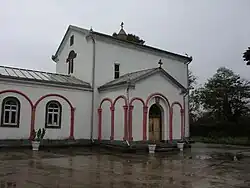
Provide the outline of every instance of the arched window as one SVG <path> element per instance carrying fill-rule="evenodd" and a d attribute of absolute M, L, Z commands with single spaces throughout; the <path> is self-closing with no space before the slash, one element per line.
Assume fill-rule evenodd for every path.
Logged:
<path fill-rule="evenodd" d="M 56 128 L 60 129 L 61 127 L 61 118 L 62 108 L 61 104 L 57 101 L 52 100 L 54 101 L 49 101 L 46 106 L 45 124 L 45 128 Z"/>
<path fill-rule="evenodd" d="M 2 103 L 1 120 L 1 126 L 4 127 L 19 127 L 20 117 L 20 104 L 19 100 L 15 97 L 7 97 L 5 98 L 4 98 Z"/>

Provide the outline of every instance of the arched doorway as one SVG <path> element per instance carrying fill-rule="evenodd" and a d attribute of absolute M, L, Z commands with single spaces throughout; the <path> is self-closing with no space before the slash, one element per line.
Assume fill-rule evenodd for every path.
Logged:
<path fill-rule="evenodd" d="M 157 141 L 161 141 L 162 139 L 162 114 L 163 110 L 161 106 L 158 104 L 154 104 L 150 107 L 149 112 L 149 140 Z"/>

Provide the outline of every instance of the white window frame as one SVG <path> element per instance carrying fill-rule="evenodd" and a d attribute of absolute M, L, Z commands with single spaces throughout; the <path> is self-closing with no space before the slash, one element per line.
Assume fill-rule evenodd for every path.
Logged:
<path fill-rule="evenodd" d="M 46 106 L 46 126 L 44 127 L 49 128 L 60 128 L 61 126 L 61 109 L 62 111 L 61 104 L 59 102 L 55 101 L 49 101 Z M 52 123 L 49 122 L 49 117 L 52 116 L 52 121 L 51 121 Z M 51 105 L 56 105 L 56 107 L 51 107 Z M 55 119 L 55 115 L 57 116 L 57 120 Z"/>

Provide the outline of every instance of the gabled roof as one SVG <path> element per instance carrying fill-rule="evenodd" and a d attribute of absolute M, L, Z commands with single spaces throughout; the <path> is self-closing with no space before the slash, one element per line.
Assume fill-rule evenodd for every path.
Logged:
<path fill-rule="evenodd" d="M 159 67 L 157 68 L 146 69 L 134 72 L 128 73 L 124 75 L 123 75 L 117 79 L 115 79 L 103 85 L 98 88 L 100 91 L 115 87 L 123 86 L 127 86 L 128 82 L 134 84 L 139 81 L 149 77 L 157 73 L 161 73 L 168 78 L 171 82 L 182 90 L 187 92 L 187 88 L 186 88 L 181 84 L 173 77 L 160 67 Z"/>
<path fill-rule="evenodd" d="M 192 61 L 192 57 L 189 57 L 175 53 L 164 50 L 157 48 L 141 44 L 136 43 L 129 41 L 120 39 L 116 37 L 114 37 L 110 35 L 104 34 L 99 32 L 91 31 L 92 34 L 100 37 L 108 39 L 112 41 L 116 41 L 127 45 L 132 45 L 140 49 L 161 53 L 165 54 L 172 57 L 176 57 L 181 59 L 186 62 L 190 62 Z M 55 61 L 59 53 L 61 48 L 66 41 L 67 37 L 66 37 L 70 31 L 75 31 L 79 32 L 83 34 L 86 34 L 90 32 L 89 30 L 75 26 L 71 25 L 70 24 L 58 48 L 55 54 L 55 55 L 52 56 L 52 60 Z"/>
<path fill-rule="evenodd" d="M 33 81 L 42 83 L 46 83 L 55 84 L 59 86 L 69 86 L 76 87 L 91 88 L 90 84 L 74 77 L 69 75 L 58 74 L 32 70 L 26 69 L 17 68 L 4 66 L 0 66 L 0 78 L 20 80 L 27 81 Z"/>

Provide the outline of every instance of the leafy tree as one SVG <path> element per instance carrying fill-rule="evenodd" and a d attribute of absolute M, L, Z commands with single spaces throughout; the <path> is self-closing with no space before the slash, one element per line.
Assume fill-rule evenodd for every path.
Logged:
<path fill-rule="evenodd" d="M 188 89 L 190 90 L 194 89 L 194 87 L 197 82 L 196 83 L 197 77 L 195 76 L 194 75 L 192 72 L 192 71 L 189 70 L 188 73 Z"/>
<path fill-rule="evenodd" d="M 132 34 L 127 34 L 126 39 L 125 40 L 136 43 L 137 43 L 142 45 L 146 42 L 139 37 L 139 36 Z M 113 33 L 113 35 L 112 36 L 117 38 L 118 36 L 118 34 L 117 33 Z"/>
<path fill-rule="evenodd" d="M 250 65 L 250 47 L 248 47 L 248 48 L 243 54 L 243 60 L 246 61 L 247 65 Z"/>
<path fill-rule="evenodd" d="M 197 93 L 198 100 L 204 109 L 208 112 L 210 112 L 213 117 L 218 120 L 233 121 L 237 121 L 241 117 L 247 114 L 249 110 L 246 105 L 249 103 L 250 91 L 250 82 L 240 78 L 240 76 L 236 74 L 231 70 L 224 67 L 220 67 L 217 71 L 212 78 L 208 79 L 207 83 L 205 83 L 204 87 L 198 89 Z"/>
<path fill-rule="evenodd" d="M 190 122 L 191 124 L 196 121 L 199 115 L 200 110 L 199 107 L 199 102 L 198 98 L 197 91 L 195 88 L 197 78 L 189 69 L 188 74 L 188 81 L 189 97 L 189 108 Z"/>

